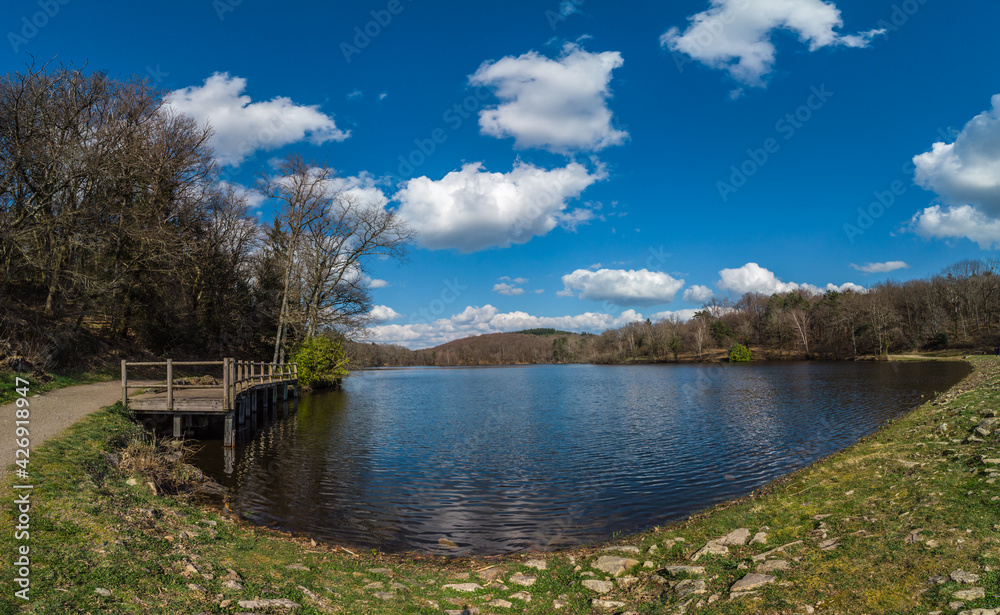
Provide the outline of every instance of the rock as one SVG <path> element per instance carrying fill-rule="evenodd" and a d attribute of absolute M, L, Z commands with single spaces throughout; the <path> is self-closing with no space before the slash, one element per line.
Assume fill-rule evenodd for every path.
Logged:
<path fill-rule="evenodd" d="M 786 560 L 776 559 L 774 560 L 768 560 L 758 565 L 756 571 L 760 573 L 766 573 L 774 571 L 783 571 L 791 569 L 789 564 Z"/>
<path fill-rule="evenodd" d="M 640 551 L 639 547 L 626 545 L 616 546 L 606 547 L 601 550 L 607 552 L 611 551 L 618 552 L 625 552 L 638 554 Z"/>
<path fill-rule="evenodd" d="M 821 521 L 832 516 L 832 514 L 817 514 L 812 517 L 814 520 Z"/>
<path fill-rule="evenodd" d="M 619 608 L 625 606 L 625 602 L 618 601 L 598 599 L 594 599 L 592 602 L 592 606 L 596 607 L 596 608 L 609 609 Z"/>
<path fill-rule="evenodd" d="M 704 575 L 706 571 L 704 567 L 700 566 L 669 566 L 664 570 L 675 576 L 681 574 L 700 575 Z"/>
<path fill-rule="evenodd" d="M 944 576 L 938 575 L 934 575 L 928 579 L 931 584 L 940 585 L 948 582 L 948 578 Z"/>
<path fill-rule="evenodd" d="M 638 577 L 631 576 L 627 576 L 616 579 L 616 581 L 620 587 L 625 588 L 629 587 L 638 583 L 639 579 Z"/>
<path fill-rule="evenodd" d="M 270 609 L 274 608 L 297 609 L 302 605 L 287 599 L 281 598 L 279 599 L 266 599 L 242 600 L 237 603 L 240 608 L 251 609 Z"/>
<path fill-rule="evenodd" d="M 446 538 L 442 538 L 438 540 L 438 544 L 443 547 L 450 549 L 458 549 L 458 544 Z"/>
<path fill-rule="evenodd" d="M 985 592 L 984 588 L 978 587 L 974 587 L 966 590 L 961 590 L 954 592 L 953 597 L 960 600 L 968 601 L 980 599 L 985 597 Z"/>
<path fill-rule="evenodd" d="M 949 576 L 952 580 L 958 583 L 972 584 L 978 582 L 981 576 L 961 570 L 957 570 L 952 572 Z"/>
<path fill-rule="evenodd" d="M 564 608 L 569 605 L 567 604 L 569 603 L 565 600 L 557 599 L 553 601 L 553 608 L 558 610 Z"/>
<path fill-rule="evenodd" d="M 449 589 L 457 591 L 466 592 L 473 592 L 484 588 L 477 583 L 462 583 L 460 584 L 447 584 L 442 586 L 442 589 Z"/>
<path fill-rule="evenodd" d="M 1000 615 L 1000 610 L 996 609 L 973 609 L 961 611 L 958 615 Z"/>
<path fill-rule="evenodd" d="M 923 529 L 919 529 L 911 531 L 905 538 L 904 543 L 911 544 L 922 541 L 925 539 L 920 535 Z"/>
<path fill-rule="evenodd" d="M 705 581 L 700 579 L 696 580 L 688 579 L 677 582 L 673 589 L 677 596 L 682 598 L 691 595 L 699 595 L 707 593 Z"/>
<path fill-rule="evenodd" d="M 486 581 L 493 581 L 503 576 L 505 573 L 504 569 L 497 567 L 492 567 L 485 570 L 481 570 L 476 572 L 477 576 Z"/>
<path fill-rule="evenodd" d="M 607 593 L 613 590 L 613 585 L 611 581 L 597 580 L 590 579 L 584 580 L 581 584 L 588 589 L 589 589 L 598 593 Z"/>
<path fill-rule="evenodd" d="M 719 544 L 727 546 L 742 546 L 746 544 L 750 537 L 750 531 L 745 528 L 740 528 L 733 531 L 718 541 Z"/>
<path fill-rule="evenodd" d="M 600 556 L 591 566 L 594 568 L 615 576 L 620 576 L 639 563 L 638 560 L 613 556 Z"/>
<path fill-rule="evenodd" d="M 367 590 L 376 589 L 380 589 L 378 590 L 384 589 L 384 584 L 381 582 L 370 582 L 362 588 Z"/>
<path fill-rule="evenodd" d="M 394 582 L 390 584 L 390 588 L 394 590 L 404 590 L 408 589 L 406 585 L 396 582 Z"/>
<path fill-rule="evenodd" d="M 989 465 L 995 465 L 1000 464 L 1000 459 L 992 459 L 988 458 L 984 455 L 983 454 L 980 458 L 982 463 Z"/>
<path fill-rule="evenodd" d="M 839 538 L 834 538 L 826 540 L 819 543 L 818 547 L 822 550 L 826 551 L 835 549 L 838 545 L 839 541 Z"/>
<path fill-rule="evenodd" d="M 522 591 L 510 595 L 509 597 L 526 602 L 532 602 L 532 595 L 527 592 Z"/>
<path fill-rule="evenodd" d="M 534 568 L 538 570 L 547 570 L 547 562 L 544 560 L 529 560 L 523 564 L 527 567 Z"/>
<path fill-rule="evenodd" d="M 754 536 L 749 543 L 750 545 L 761 544 L 767 544 L 767 538 L 768 534 L 764 532 L 757 532 Z"/>
<path fill-rule="evenodd" d="M 988 431 L 993 431 L 997 425 L 1000 421 L 1000 419 L 996 418 L 985 418 L 977 424 L 977 429 L 982 429 Z"/>
<path fill-rule="evenodd" d="M 773 582 L 777 579 L 773 576 L 755 573 L 750 573 L 745 576 L 734 584 L 730 589 L 731 592 L 743 592 L 752 590 Z"/>
<path fill-rule="evenodd" d="M 529 587 L 535 584 L 537 580 L 536 576 L 525 575 L 520 572 L 517 572 L 508 579 L 508 582 L 518 585 Z"/>
<path fill-rule="evenodd" d="M 654 544 L 647 550 L 647 554 L 653 555 L 657 552 L 659 548 L 658 545 Z"/>
<path fill-rule="evenodd" d="M 105 588 L 98 587 L 94 591 L 94 593 L 100 596 L 105 597 L 109 597 L 113 594 L 111 591 Z"/>
<path fill-rule="evenodd" d="M 495 599 L 486 603 L 489 606 L 493 606 L 503 608 L 513 608 L 513 603 L 503 599 Z"/>
<path fill-rule="evenodd" d="M 393 571 L 387 568 L 375 568 L 367 570 L 368 572 L 374 574 L 391 575 Z"/>
<path fill-rule="evenodd" d="M 395 593 L 390 592 L 379 591 L 381 592 L 376 592 L 372 595 L 381 600 L 390 600 L 395 598 Z"/>
<path fill-rule="evenodd" d="M 244 588 L 242 584 L 237 581 L 233 580 L 227 580 L 222 583 L 223 588 L 230 589 L 236 591 L 242 591 Z"/>
<path fill-rule="evenodd" d="M 728 547 L 721 544 L 717 541 L 709 541 L 706 545 L 693 554 L 690 561 L 698 561 L 703 555 L 714 555 L 719 556 L 728 555 L 729 551 Z"/>
<path fill-rule="evenodd" d="M 135 477 L 130 477 L 130 478 L 126 480 L 126 484 L 130 486 L 136 486 L 138 485 L 138 481 Z"/>
<path fill-rule="evenodd" d="M 311 569 L 300 563 L 294 563 L 284 567 L 288 570 L 305 571 L 310 571 Z"/>
<path fill-rule="evenodd" d="M 963 602 L 958 601 L 948 602 L 948 608 L 953 611 L 957 611 L 963 607 L 965 603 Z"/>

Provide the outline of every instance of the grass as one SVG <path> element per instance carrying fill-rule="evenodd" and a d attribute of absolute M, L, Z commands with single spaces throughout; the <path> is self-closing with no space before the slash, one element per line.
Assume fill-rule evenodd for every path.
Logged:
<path fill-rule="evenodd" d="M 75 374 L 49 374 L 50 380 L 43 383 L 32 375 L 7 372 L 0 372 L 0 406 L 16 400 L 19 396 L 16 391 L 18 377 L 29 379 L 31 383 L 31 393 L 35 394 L 65 387 L 115 380 L 114 376 L 106 374 L 81 373 Z"/>
<path fill-rule="evenodd" d="M 715 507 L 678 524 L 614 539 L 614 545 L 636 547 L 640 552 L 605 553 L 597 546 L 550 553 L 514 554 L 503 557 L 453 558 L 356 552 L 246 525 L 226 511 L 201 506 L 189 496 L 157 496 L 144 484 L 150 479 L 162 490 L 185 490 L 184 464 L 162 462 L 163 452 L 117 407 L 104 409 L 33 452 L 30 469 L 35 487 L 31 514 L 32 598 L 28 603 L 15 599 L 9 582 L 0 598 L 0 613 L 186 613 L 289 612 L 240 606 L 238 601 L 285 598 L 303 606 L 294 613 L 378 613 L 383 614 L 439 613 L 474 605 L 484 613 L 669 613 L 685 603 L 688 613 L 783 613 L 890 614 L 947 612 L 955 591 L 971 588 L 946 578 L 957 569 L 977 574 L 986 597 L 965 601 L 965 610 L 1000 606 L 1000 490 L 980 456 L 998 457 L 996 434 L 977 444 L 964 442 L 982 416 L 1000 408 L 1000 366 L 994 357 L 973 357 L 974 373 L 959 385 L 847 450 L 778 481 L 744 499 Z M 666 566 L 691 565 L 690 556 L 706 543 L 738 528 L 767 533 L 766 544 L 730 546 L 727 554 L 699 559 L 706 572 L 671 576 Z M 790 569 L 771 573 L 776 580 L 746 596 L 731 598 L 729 587 L 760 564 L 752 557 L 786 544 L 792 545 L 771 557 L 787 560 Z M 620 578 L 591 567 L 600 555 L 621 555 L 638 561 Z M 583 579 L 614 580 L 614 589 L 602 597 L 581 585 Z M 0 531 L 0 551 L 9 562 L 15 549 L 12 531 Z M 0 506 L 0 527 L 14 527 L 13 508 Z M 519 586 L 510 577 L 518 571 L 537 578 L 531 587 Z M 466 593 L 444 585 L 476 582 L 482 588 Z M 593 606 L 594 597 L 624 603 L 609 610 Z M 544 572 L 526 565 L 535 559 L 547 561 Z M 821 542 L 838 538 L 833 550 L 822 550 Z M 497 599 L 509 601 L 511 607 L 488 604 Z M 676 589 L 671 585 L 686 577 L 692 580 Z M 685 585 L 701 592 L 682 596 Z M 95 592 L 100 588 L 112 591 L 108 598 Z"/>

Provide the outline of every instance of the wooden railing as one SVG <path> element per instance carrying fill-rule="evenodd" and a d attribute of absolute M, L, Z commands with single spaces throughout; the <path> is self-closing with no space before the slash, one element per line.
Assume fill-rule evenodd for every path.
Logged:
<path fill-rule="evenodd" d="M 222 361 L 176 362 L 169 359 L 163 362 L 132 362 L 122 361 L 122 398 L 124 405 L 128 408 L 128 389 L 166 389 L 167 409 L 173 410 L 174 391 L 180 389 L 207 389 L 220 391 L 224 409 L 233 409 L 237 398 L 240 394 L 261 385 L 288 382 L 298 382 L 298 365 L 294 363 L 270 363 L 243 361 L 227 358 Z M 197 384 L 174 384 L 174 367 L 217 367 L 222 366 L 222 383 L 213 385 Z M 163 383 L 157 382 L 151 383 L 147 381 L 137 384 L 130 382 L 127 371 L 131 367 L 166 367 L 166 377 Z"/>

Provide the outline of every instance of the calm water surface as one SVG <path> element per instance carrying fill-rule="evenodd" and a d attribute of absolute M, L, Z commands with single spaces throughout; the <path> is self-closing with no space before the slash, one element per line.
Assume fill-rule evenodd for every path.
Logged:
<path fill-rule="evenodd" d="M 387 551 L 419 550 L 458 554 L 558 548 L 607 538 L 678 519 L 720 501 L 741 496 L 775 478 L 847 446 L 920 403 L 922 397 L 951 387 L 970 371 L 963 363 L 809 363 L 720 366 L 682 365 L 638 366 L 569 365 L 486 368 L 411 368 L 358 372 L 347 380 L 345 390 L 302 397 L 293 415 L 266 425 L 254 439 L 236 448 L 232 474 L 226 474 L 219 446 L 207 445 L 196 460 L 204 470 L 232 489 L 232 507 L 252 513 L 257 521 L 332 542 Z M 455 543 L 458 548 L 442 546 L 441 539 Z"/>

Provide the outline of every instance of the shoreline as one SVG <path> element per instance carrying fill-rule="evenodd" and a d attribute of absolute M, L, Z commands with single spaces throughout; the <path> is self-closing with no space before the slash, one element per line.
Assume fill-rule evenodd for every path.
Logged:
<path fill-rule="evenodd" d="M 95 475 L 77 471 L 73 482 L 98 499 L 93 519 L 125 518 L 123 527 L 114 527 L 103 550 L 126 557 L 117 572 L 136 579 L 132 587 L 88 586 L 93 573 L 85 573 L 80 586 L 64 581 L 62 590 L 82 600 L 79 609 L 110 609 L 105 612 L 236 612 L 254 600 L 289 600 L 303 606 L 301 612 L 460 613 L 466 605 L 484 613 L 520 610 L 530 613 L 663 612 L 682 607 L 688 612 L 735 613 L 779 612 L 884 613 L 945 610 L 950 597 L 979 595 L 970 588 L 982 588 L 983 597 L 963 600 L 971 607 L 997 607 L 1000 560 L 993 482 L 978 506 L 970 506 L 968 482 L 984 481 L 980 454 L 995 456 L 995 438 L 963 444 L 973 426 L 971 402 L 992 406 L 1000 389 L 1000 370 L 992 357 L 975 357 L 971 374 L 936 398 L 912 410 L 849 447 L 770 483 L 739 499 L 718 504 L 678 522 L 599 544 L 556 551 L 456 557 L 408 553 L 385 555 L 326 545 L 237 521 L 217 511 L 172 498 L 155 497 L 139 480 L 132 485 L 107 462 Z M 171 576 L 165 604 L 151 603 L 152 585 L 142 579 L 153 564 L 138 552 L 140 544 L 165 562 L 187 561 L 196 571 L 159 564 Z M 112 411 L 105 411 L 75 427 L 113 450 L 124 426 Z M 47 447 L 63 453 L 42 461 L 43 472 L 65 473 L 66 438 L 82 439 L 77 432 L 59 437 Z M 67 515 L 46 506 L 46 499 L 83 503 L 77 496 L 55 489 L 39 496 L 39 513 L 54 521 Z M 978 584 L 963 584 L 948 577 L 959 568 L 980 577 Z M 36 586 L 46 603 L 63 598 L 61 590 Z M 93 442 L 87 447 L 92 464 L 106 458 Z M 935 431 L 941 422 L 951 423 L 954 442 Z M 749 593 L 730 591 L 748 575 L 758 575 L 743 585 Z M 154 535 L 135 543 L 136 525 Z M 103 534 L 85 522 L 90 540 Z M 947 463 L 946 473 L 927 471 Z M 785 544 L 785 550 L 754 558 Z M 4 510 L 4 523 L 11 523 L 11 511 Z M 56 560 L 47 569 L 59 572 Z"/>

